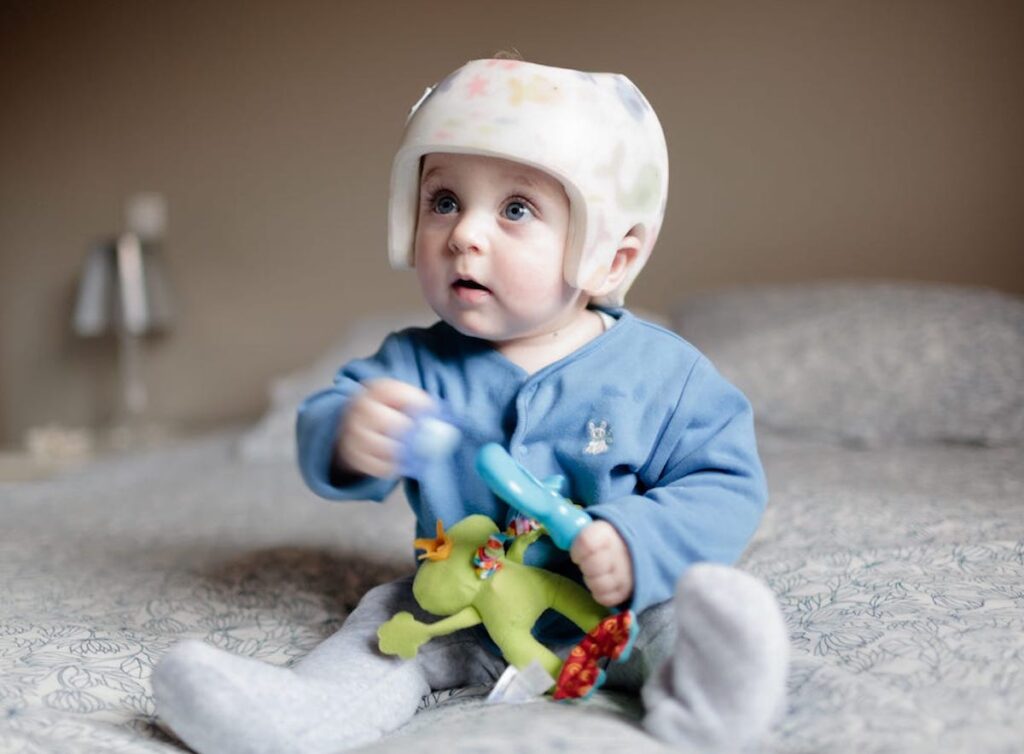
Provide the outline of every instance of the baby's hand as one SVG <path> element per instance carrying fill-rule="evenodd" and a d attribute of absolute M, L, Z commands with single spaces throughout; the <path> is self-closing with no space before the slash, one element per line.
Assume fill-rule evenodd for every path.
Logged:
<path fill-rule="evenodd" d="M 397 463 L 401 437 L 413 427 L 414 422 L 410 415 L 419 410 L 430 410 L 434 404 L 428 394 L 416 387 L 393 379 L 382 378 L 365 382 L 362 392 L 353 398 L 341 416 L 336 451 L 337 467 L 344 471 L 382 478 L 394 477 L 397 473 Z"/>
<path fill-rule="evenodd" d="M 581 570 L 585 583 L 598 603 L 609 607 L 621 604 L 631 596 L 633 589 L 633 577 L 631 557 L 626 543 L 612 525 L 603 521 L 596 521 L 583 529 L 574 540 L 570 550 L 571 559 Z"/>

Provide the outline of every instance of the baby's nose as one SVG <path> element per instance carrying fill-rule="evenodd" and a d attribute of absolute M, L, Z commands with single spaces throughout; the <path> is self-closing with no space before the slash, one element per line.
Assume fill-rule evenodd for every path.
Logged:
<path fill-rule="evenodd" d="M 479 218 L 466 214 L 461 218 L 459 223 L 453 228 L 449 241 L 449 249 L 456 254 L 485 251 L 487 244 L 487 236 L 483 221 Z"/>

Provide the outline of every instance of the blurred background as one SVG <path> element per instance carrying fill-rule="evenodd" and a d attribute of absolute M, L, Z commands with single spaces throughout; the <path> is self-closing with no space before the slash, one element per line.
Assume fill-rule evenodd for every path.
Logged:
<path fill-rule="evenodd" d="M 467 60 L 513 49 L 536 63 L 625 73 L 646 93 L 666 129 L 672 169 L 668 213 L 655 254 L 630 294 L 630 306 L 667 313 L 685 294 L 740 284 L 843 278 L 945 281 L 1024 291 L 1024 3 L 962 0 L 727 2 L 468 1 L 420 2 L 112 0 L 96 3 L 8 0 L 0 2 L 0 446 L 19 445 L 29 429 L 51 424 L 97 428 L 109 422 L 119 389 L 116 338 L 78 338 L 71 324 L 86 260 L 95 245 L 125 230 L 124 204 L 140 191 L 159 193 L 167 207 L 161 260 L 174 303 L 173 327 L 141 344 L 151 415 L 193 430 L 254 419 L 264 408 L 271 379 L 317 357 L 359 315 L 420 306 L 414 277 L 389 270 L 384 247 L 389 164 L 408 109 L 427 86 Z"/>

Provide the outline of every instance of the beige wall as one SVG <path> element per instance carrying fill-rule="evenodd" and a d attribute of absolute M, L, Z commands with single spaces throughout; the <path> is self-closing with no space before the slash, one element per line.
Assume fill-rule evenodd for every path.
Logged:
<path fill-rule="evenodd" d="M 0 442 L 15 442 L 33 423 L 99 423 L 110 399 L 111 347 L 75 342 L 68 329 L 73 284 L 88 243 L 119 228 L 122 198 L 139 189 L 163 190 L 170 201 L 169 261 L 182 312 L 176 333 L 148 350 L 156 413 L 195 424 L 251 416 L 262 408 L 268 378 L 311 359 L 358 313 L 392 307 L 417 295 L 411 277 L 387 270 L 383 242 L 389 159 L 408 108 L 424 87 L 466 59 L 513 47 L 537 62 L 628 73 L 660 112 L 668 136 L 673 172 L 668 216 L 656 254 L 631 295 L 633 305 L 668 308 L 680 293 L 741 282 L 802 280 L 826 276 L 895 277 L 971 282 L 1024 292 L 1024 88 L 1024 2 L 958 2 L 505 2 L 87 2 L 13 1 L 0 9 Z"/>

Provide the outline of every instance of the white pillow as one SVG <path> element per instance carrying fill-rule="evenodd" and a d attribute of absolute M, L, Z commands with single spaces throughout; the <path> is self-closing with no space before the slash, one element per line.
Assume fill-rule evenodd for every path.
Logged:
<path fill-rule="evenodd" d="M 748 287 L 690 297 L 674 313 L 675 329 L 707 354 L 723 374 L 744 391 L 754 406 L 759 428 L 861 445 L 947 441 L 990 445 L 1014 443 L 1024 440 L 1024 298 L 987 289 L 931 284 L 834 282 L 803 285 Z"/>

